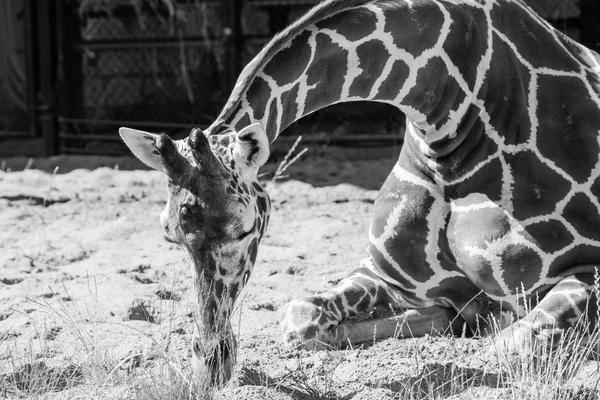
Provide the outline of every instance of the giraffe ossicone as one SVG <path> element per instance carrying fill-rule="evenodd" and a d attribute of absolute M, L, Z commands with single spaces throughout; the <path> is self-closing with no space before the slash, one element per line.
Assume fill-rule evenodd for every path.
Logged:
<path fill-rule="evenodd" d="M 235 358 L 235 342 L 229 322 L 232 305 L 250 276 L 270 212 L 269 197 L 257 180 L 257 169 L 268 159 L 269 146 L 286 127 L 303 116 L 335 103 L 363 100 L 392 104 L 407 115 L 407 131 L 399 159 L 378 194 L 368 235 L 367 256 L 353 273 L 325 293 L 293 301 L 281 309 L 284 342 L 309 349 L 373 339 L 373 323 L 379 337 L 467 331 L 472 334 L 488 334 L 500 327 L 499 340 L 518 348 L 533 340 L 551 344 L 587 317 L 587 329 L 595 326 L 597 299 L 593 286 L 600 259 L 600 56 L 556 31 L 520 0 L 325 0 L 279 34 L 246 66 L 220 115 L 205 132 L 195 128 L 185 140 L 173 142 L 166 136 L 122 130 L 123 139 L 143 162 L 166 173 L 169 199 L 160 219 L 167 239 L 179 243 L 191 257 L 198 308 L 194 349 L 199 367 L 209 371 L 217 383 L 228 380 Z M 403 314 L 363 324 L 348 323 L 350 318 L 381 307 L 407 310 Z"/>

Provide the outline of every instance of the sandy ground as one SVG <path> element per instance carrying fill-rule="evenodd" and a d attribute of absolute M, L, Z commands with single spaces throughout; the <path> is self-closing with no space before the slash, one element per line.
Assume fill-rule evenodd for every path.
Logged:
<path fill-rule="evenodd" d="M 0 177 L 0 379 L 34 362 L 43 362 L 65 371 L 75 370 L 83 358 L 107 354 L 119 370 L 144 371 L 167 352 L 184 363 L 190 356 L 189 345 L 192 317 L 191 272 L 183 251 L 163 240 L 158 217 L 166 201 L 163 173 L 146 169 L 134 158 L 64 156 L 46 159 L 14 159 L 3 162 Z M 359 265 L 367 244 L 367 229 L 376 193 L 394 164 L 398 149 L 392 148 L 368 150 L 313 148 L 287 171 L 290 178 L 276 182 L 269 181 L 278 163 L 271 163 L 261 172 L 274 206 L 270 226 L 260 248 L 254 272 L 239 304 L 233 322 L 238 335 L 239 361 L 233 382 L 216 396 L 222 398 L 275 399 L 322 398 L 363 399 L 421 398 L 433 392 L 441 398 L 513 398 L 495 370 L 476 356 L 482 343 L 476 340 L 423 338 L 404 340 L 389 339 L 351 349 L 313 353 L 288 351 L 280 346 L 277 310 L 291 299 L 324 291 Z M 41 394 L 45 398 L 131 398 L 137 393 L 125 382 L 109 380 Z M 593 389 L 598 380 L 598 363 L 589 361 L 573 383 Z M 465 385 L 442 385 L 457 375 L 468 381 Z"/>

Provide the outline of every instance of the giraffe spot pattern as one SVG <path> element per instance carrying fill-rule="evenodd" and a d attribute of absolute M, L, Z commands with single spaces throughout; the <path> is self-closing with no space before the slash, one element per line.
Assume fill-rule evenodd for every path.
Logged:
<path fill-rule="evenodd" d="M 391 264 L 388 257 L 384 254 L 374 245 L 371 242 L 368 246 L 368 253 L 370 257 L 374 262 L 378 270 L 382 275 L 387 277 L 396 284 L 398 288 L 407 299 L 414 299 L 417 297 L 410 291 L 416 289 L 416 285 L 405 275 L 403 270 L 400 270 Z"/>
<path fill-rule="evenodd" d="M 533 151 L 525 151 L 514 154 L 509 154 L 505 156 L 507 162 L 514 177 L 514 182 L 512 194 L 512 199 L 514 210 L 514 215 L 517 219 L 522 220 L 532 217 L 549 214 L 555 211 L 558 203 L 566 197 L 571 188 L 571 183 L 543 162 L 535 155 Z"/>
<path fill-rule="evenodd" d="M 294 120 L 297 114 L 298 110 L 298 106 L 299 84 L 297 83 L 289 90 L 284 92 L 281 97 L 282 99 L 282 112 L 286 114 L 286 116 L 282 116 L 282 121 Z M 280 128 L 285 130 L 285 125 Z"/>
<path fill-rule="evenodd" d="M 497 178 L 502 174 L 503 167 L 499 159 L 497 157 L 485 165 L 480 167 L 471 175 L 464 179 L 459 180 L 457 183 L 446 186 L 445 194 L 448 199 L 461 199 L 473 192 L 473 188 L 477 188 L 477 192 L 483 195 L 488 199 L 492 201 L 500 201 L 502 197 L 502 179 Z"/>
<path fill-rule="evenodd" d="M 272 101 L 269 108 L 269 111 L 267 123 L 268 126 L 276 126 L 279 120 L 279 112 L 276 101 Z"/>
<path fill-rule="evenodd" d="M 473 284 L 477 286 L 479 290 L 483 290 L 486 294 L 493 295 L 500 297 L 506 296 L 506 292 L 500 284 L 494 273 L 496 268 L 491 261 L 480 255 L 476 256 L 471 254 L 471 256 L 460 261 L 463 263 L 459 266 Z M 468 299 L 463 298 L 463 301 Z"/>
<path fill-rule="evenodd" d="M 353 299 L 352 296 L 350 298 L 351 304 L 356 304 L 356 308 L 357 313 L 363 313 L 367 312 L 370 308 L 371 300 L 371 295 L 363 290 L 356 293 L 356 298 Z"/>
<path fill-rule="evenodd" d="M 462 78 L 466 81 L 470 89 L 474 88 L 477 77 L 477 69 L 487 49 L 488 44 L 486 39 L 488 26 L 487 19 L 482 9 L 469 7 L 465 12 L 465 6 L 461 4 L 448 4 L 447 7 L 453 19 L 449 34 L 444 42 L 444 48 L 453 64 L 457 66 Z"/>
<path fill-rule="evenodd" d="M 251 124 L 251 120 L 249 115 L 248 114 L 244 114 L 238 122 L 235 127 L 236 130 L 239 131 L 243 129 L 245 127 Z"/>
<path fill-rule="evenodd" d="M 593 264 L 598 264 L 598 260 L 600 260 L 600 247 L 587 244 L 575 244 L 577 245 L 571 246 L 569 250 L 558 256 L 551 263 L 549 268 L 548 277 L 552 277 L 561 276 L 566 271 L 575 266 L 579 266 Z"/>
<path fill-rule="evenodd" d="M 369 93 L 375 82 L 373 77 L 380 76 L 385 66 L 390 55 L 384 44 L 380 40 L 374 39 L 361 43 L 356 49 L 359 60 L 358 69 L 362 72 L 353 81 L 350 87 L 349 94 L 352 97 L 360 97 L 362 93 Z"/>
<path fill-rule="evenodd" d="M 256 238 L 254 238 L 251 243 L 248 249 L 248 256 L 253 265 L 255 261 L 257 256 L 258 246 L 258 242 Z"/>
<path fill-rule="evenodd" d="M 387 16 L 384 31 L 392 36 L 396 46 L 404 49 L 414 57 L 418 57 L 427 49 L 434 47 L 438 41 L 440 32 L 444 21 L 444 17 L 438 5 L 428 1 L 416 0 L 411 7 L 404 6 L 391 8 L 386 11 Z"/>
<path fill-rule="evenodd" d="M 232 284 L 228 290 L 229 291 L 229 295 L 232 299 L 236 299 L 239 293 L 240 289 L 240 284 L 237 282 L 236 282 Z"/>
<path fill-rule="evenodd" d="M 591 202 L 588 196 L 582 193 L 577 193 L 572 196 L 565 207 L 563 215 L 581 236 L 592 239 L 596 238 L 600 229 L 600 217 L 598 207 Z"/>
<path fill-rule="evenodd" d="M 402 101 L 405 104 L 409 104 L 414 108 L 418 110 L 425 115 L 429 115 L 438 106 L 446 87 L 445 83 L 448 78 L 448 72 L 446 64 L 441 58 L 436 56 L 428 60 L 426 65 L 420 69 L 417 75 L 416 82 L 407 95 Z"/>
<path fill-rule="evenodd" d="M 495 160 L 494 155 L 498 153 L 498 145 L 485 134 L 486 125 L 481 120 L 479 107 L 471 106 L 467 111 L 457 128 L 456 139 L 452 145 L 452 153 L 446 157 L 448 162 L 441 166 L 440 172 L 446 175 L 450 181 L 464 177 L 466 175 L 478 170 L 478 167 L 491 160 Z M 434 144 L 431 149 L 444 153 L 442 148 L 438 149 Z M 445 145 L 442 141 L 441 146 Z"/>
<path fill-rule="evenodd" d="M 536 68 L 542 67 L 564 71 L 579 71 L 579 66 L 575 61 L 562 47 L 548 29 L 546 23 L 533 18 L 516 2 L 509 2 L 503 1 L 496 4 L 492 10 L 491 15 L 492 24 L 498 32 L 502 32 L 514 46 L 517 49 L 526 49 L 526 51 L 521 51 L 520 55 L 525 58 L 527 62 Z"/>
<path fill-rule="evenodd" d="M 248 91 L 238 90 L 228 104 L 237 101 L 237 111 L 221 114 L 219 123 L 240 128 L 259 119 L 265 125 L 270 139 L 274 140 L 283 128 L 302 116 L 337 102 L 358 99 L 385 101 L 405 111 L 414 129 L 407 137 L 397 165 L 404 171 L 401 177 L 390 175 L 376 203 L 368 251 L 375 271 L 411 305 L 423 305 L 450 300 L 459 305 L 478 288 L 503 300 L 518 288 L 528 290 L 528 296 L 543 295 L 557 282 L 551 277 L 568 274 L 573 266 L 598 262 L 600 255 L 599 174 L 600 86 L 598 57 L 553 31 L 520 2 L 502 0 L 463 2 L 440 0 L 415 0 L 408 3 L 380 0 L 329 1 L 295 27 L 289 41 L 278 39 L 281 46 L 254 76 L 241 77 L 240 84 L 250 83 Z M 339 302 L 323 308 L 340 313 L 353 307 L 367 308 L 377 292 L 350 292 L 351 303 Z M 242 184 L 232 191 L 268 211 L 266 195 L 248 196 Z M 261 236 L 268 219 L 268 212 L 261 213 Z M 483 310 L 494 300 L 486 296 L 482 303 Z M 315 14 L 326 19 L 315 22 Z"/>
<path fill-rule="evenodd" d="M 341 315 L 342 316 L 347 317 L 345 309 L 344 303 L 341 297 L 337 297 L 333 303 L 332 304 L 333 307 L 335 307 L 335 311 L 337 315 Z"/>
<path fill-rule="evenodd" d="M 480 194 L 472 194 L 453 203 L 453 208 L 459 209 L 465 209 L 465 211 L 453 211 L 449 224 L 448 230 L 451 246 L 458 253 L 462 253 L 467 255 L 472 253 L 471 249 L 476 248 L 486 248 L 489 243 L 501 239 L 511 231 L 511 224 L 505 212 L 493 203 L 489 202 L 490 205 L 486 207 L 479 205 L 485 202 L 486 197 Z M 457 260 L 463 258 L 462 256 L 457 256 Z M 485 227 L 485 229 L 477 229 L 477 227 Z"/>
<path fill-rule="evenodd" d="M 520 144 L 525 143 L 530 139 L 532 126 L 528 110 L 528 95 L 530 88 L 531 74 L 507 44 L 502 41 L 495 34 L 493 42 L 493 53 L 490 66 L 486 75 L 486 81 L 478 96 L 485 99 L 485 110 L 489 114 L 492 127 L 503 137 L 505 144 Z"/>
<path fill-rule="evenodd" d="M 253 107 L 253 116 L 258 120 L 262 119 L 265 114 L 267 108 L 269 103 L 269 96 L 264 96 L 264 93 L 270 93 L 271 90 L 267 82 L 262 78 L 256 77 L 253 81 L 248 90 L 248 97 L 254 106 Z"/>
<path fill-rule="evenodd" d="M 447 302 L 453 307 L 459 311 L 462 305 L 475 298 L 478 293 L 481 289 L 475 285 L 471 279 L 465 276 L 457 276 L 443 279 L 434 287 L 428 288 L 427 293 L 427 298 L 437 299 L 441 299 L 442 306 L 448 306 Z"/>
<path fill-rule="evenodd" d="M 586 81 L 589 82 L 590 86 L 595 89 L 595 90 L 600 92 L 600 75 L 594 73 L 590 71 L 586 71 L 585 74 Z M 600 69 L 600 55 L 598 55 L 598 59 L 599 67 Z"/>
<path fill-rule="evenodd" d="M 404 85 L 409 73 L 409 66 L 402 60 L 396 60 L 393 64 L 390 72 L 381 85 L 376 98 L 382 100 L 394 100 L 400 90 Z"/>
<path fill-rule="evenodd" d="M 340 100 L 342 87 L 344 83 L 344 78 L 347 72 L 348 67 L 346 62 L 347 58 L 347 51 L 337 44 L 333 42 L 331 38 L 324 34 L 318 33 L 315 38 L 316 42 L 316 52 L 320 55 L 319 59 L 313 61 L 307 72 L 307 84 L 313 87 L 308 91 L 306 101 L 307 107 L 305 110 L 309 112 L 319 109 L 325 105 L 332 104 Z"/>
<path fill-rule="evenodd" d="M 271 62 L 264 68 L 264 73 L 274 80 L 279 87 L 289 83 L 297 81 L 309 64 L 311 56 L 311 48 L 309 44 L 309 36 L 312 34 L 308 31 L 304 31 L 294 38 L 293 38 L 289 47 L 282 49 L 275 54 Z"/>
<path fill-rule="evenodd" d="M 590 176 L 592 171 L 598 163 L 600 151 L 599 139 L 600 115 L 597 104 L 587 95 L 583 95 L 587 90 L 580 79 L 570 77 L 540 76 L 538 93 L 539 105 L 537 113 L 540 117 L 540 124 L 537 142 L 541 154 L 562 169 L 577 182 L 584 183 Z"/>
<path fill-rule="evenodd" d="M 550 254 L 562 250 L 573 243 L 574 237 L 560 221 L 553 219 L 545 221 L 542 221 L 528 225 L 525 229 L 529 235 L 529 239 L 539 247 L 544 252 Z"/>
<path fill-rule="evenodd" d="M 572 39 L 564 34 L 560 31 L 555 31 L 554 33 L 557 40 L 561 45 L 565 47 L 565 48 L 575 60 L 583 65 L 589 64 L 589 59 L 588 55 L 584 54 L 581 49 L 578 43 L 577 43 Z"/>
<path fill-rule="evenodd" d="M 359 10 L 347 11 L 338 13 L 320 22 L 316 23 L 317 28 L 322 29 L 331 29 L 343 36 L 350 41 L 358 41 L 370 35 L 376 27 L 376 18 L 373 12 L 367 9 L 361 9 Z"/>
<path fill-rule="evenodd" d="M 378 238 L 383 242 L 379 246 L 379 250 L 384 252 L 401 267 L 402 273 L 408 275 L 413 279 L 419 282 L 426 282 L 434 273 L 433 269 L 427 263 L 424 243 L 428 242 L 429 227 L 423 224 L 420 216 L 429 214 L 434 200 L 427 190 L 418 188 L 407 182 L 398 181 L 390 174 L 390 178 L 386 181 L 376 201 L 376 211 L 374 212 L 372 226 L 384 228 L 372 232 L 373 236 Z M 401 207 L 396 199 L 404 193 L 411 193 L 405 199 Z M 399 242 L 404 244 L 398 247 Z"/>
<path fill-rule="evenodd" d="M 600 177 L 597 177 L 593 182 L 590 188 L 590 191 L 592 194 L 596 199 L 600 199 Z"/>
<path fill-rule="evenodd" d="M 542 259 L 533 248 L 522 244 L 509 244 L 503 251 L 501 255 L 502 276 L 506 285 L 512 294 L 527 292 L 535 286 L 541 280 L 542 263 Z"/>
<path fill-rule="evenodd" d="M 450 214 L 448 214 L 445 219 L 444 225 L 440 233 L 437 244 L 439 249 L 437 256 L 437 260 L 442 270 L 447 271 L 453 272 L 457 271 L 457 263 L 448 241 L 448 229 L 450 217 Z"/>
<path fill-rule="evenodd" d="M 459 268 L 479 287 L 490 295 L 505 296 L 509 293 L 514 293 L 517 280 L 527 291 L 540 281 L 542 266 L 542 260 L 536 249 L 528 244 L 527 239 L 515 231 L 514 226 L 517 221 L 508 215 L 506 211 L 480 194 L 472 194 L 453 203 L 451 217 L 448 226 L 448 238 L 451 250 L 455 256 Z M 502 273 L 501 277 L 496 274 Z"/>
<path fill-rule="evenodd" d="M 559 282 L 557 286 L 558 291 L 543 298 L 542 302 L 545 306 L 545 308 L 561 314 L 561 318 L 555 321 L 557 328 L 566 329 L 573 327 L 579 321 L 580 323 L 583 316 L 581 312 L 587 310 L 587 317 L 590 324 L 589 328 L 590 332 L 596 327 L 597 319 L 597 309 L 598 304 L 597 299 L 597 294 L 593 291 L 589 294 L 585 287 L 593 287 L 594 283 L 594 274 L 576 274 Z"/>
<path fill-rule="evenodd" d="M 445 99 L 445 101 L 440 101 L 432 110 L 428 112 L 427 123 L 439 129 L 446 123 L 454 121 L 456 113 L 465 100 L 466 94 L 454 77 L 448 75 L 446 82 L 441 98 Z M 434 141 L 432 147 L 436 146 Z"/>

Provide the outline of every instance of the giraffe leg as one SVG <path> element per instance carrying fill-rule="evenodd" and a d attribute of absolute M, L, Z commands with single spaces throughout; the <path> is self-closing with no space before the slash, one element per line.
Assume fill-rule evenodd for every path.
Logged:
<path fill-rule="evenodd" d="M 400 309 L 400 305 L 396 297 L 392 294 L 390 286 L 374 274 L 368 268 L 362 267 L 353 272 L 332 289 L 321 294 L 291 301 L 282 310 L 280 316 L 284 342 L 287 346 L 315 350 L 340 347 L 345 344 L 356 344 L 379 338 L 406 336 L 422 336 L 426 334 L 437 334 L 447 331 L 450 326 L 458 331 L 462 320 L 454 310 L 436 306 L 417 310 L 406 310 L 390 316 L 351 322 L 350 318 L 364 315 L 377 308 L 388 310 Z"/>
<path fill-rule="evenodd" d="M 387 316 L 383 317 L 370 318 L 363 321 L 342 321 L 339 326 L 342 343 L 355 344 L 363 343 L 372 340 L 388 338 L 406 338 L 421 337 L 427 335 L 437 336 L 447 334 L 459 334 L 466 331 L 465 321 L 452 309 L 439 306 L 432 306 L 427 308 L 413 309 L 406 309 L 396 313 L 393 309 L 386 312 Z"/>
<path fill-rule="evenodd" d="M 502 330 L 495 339 L 496 343 L 495 348 L 501 350 L 516 351 L 540 345 L 549 349 L 559 346 L 561 340 L 569 333 L 588 334 L 598 325 L 598 289 L 594 287 L 594 274 L 577 274 L 565 278 L 552 288 L 536 306 L 523 318 Z"/>

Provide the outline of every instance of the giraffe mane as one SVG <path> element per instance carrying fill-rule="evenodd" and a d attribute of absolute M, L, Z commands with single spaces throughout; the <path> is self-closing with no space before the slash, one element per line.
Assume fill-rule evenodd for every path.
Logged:
<path fill-rule="evenodd" d="M 299 34 L 307 27 L 323 19 L 348 9 L 370 3 L 374 0 L 324 0 L 285 29 L 274 36 L 253 60 L 249 62 L 240 74 L 232 91 L 225 105 L 220 114 L 212 125 L 208 130 L 212 134 L 217 132 L 237 108 L 240 102 L 252 83 L 255 77 L 281 48 L 285 46 L 288 42 Z"/>

